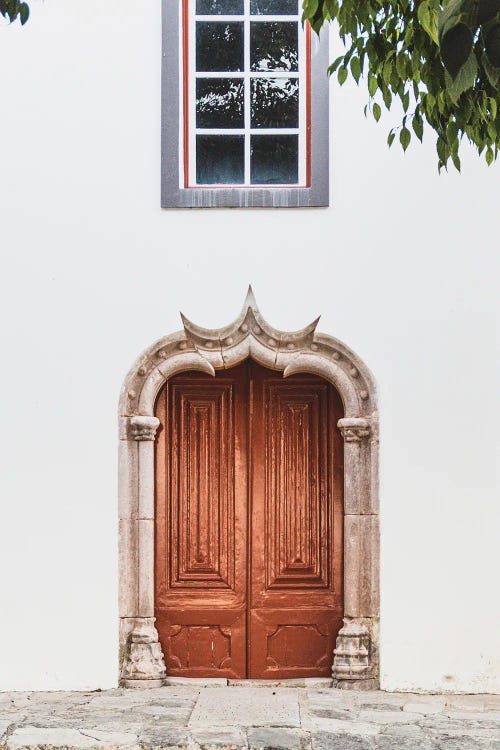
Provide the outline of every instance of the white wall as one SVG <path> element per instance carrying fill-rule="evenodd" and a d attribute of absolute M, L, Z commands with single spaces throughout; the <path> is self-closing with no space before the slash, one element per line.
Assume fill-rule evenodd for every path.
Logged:
<path fill-rule="evenodd" d="M 382 425 L 382 670 L 385 689 L 499 691 L 498 496 L 495 490 L 495 462 L 498 446 L 498 333 L 499 167 L 487 168 L 470 153 L 465 154 L 463 174 L 437 175 L 432 139 L 406 153 L 386 148 L 387 127 L 363 119 L 364 96 L 353 87 L 334 90 L 333 143 L 333 200 L 331 209 L 162 211 L 159 206 L 160 132 L 160 10 L 158 2 L 63 0 L 32 1 L 32 18 L 24 29 L 0 28 L 0 92 L 1 329 L 2 339 L 1 398 L 0 689 L 106 688 L 116 684 L 117 610 L 116 407 L 121 381 L 138 353 L 157 338 L 179 327 L 178 309 L 203 325 L 220 326 L 237 315 L 250 280 L 266 318 L 279 328 L 297 329 L 322 312 L 321 329 L 342 339 L 366 360 L 379 384 Z"/>

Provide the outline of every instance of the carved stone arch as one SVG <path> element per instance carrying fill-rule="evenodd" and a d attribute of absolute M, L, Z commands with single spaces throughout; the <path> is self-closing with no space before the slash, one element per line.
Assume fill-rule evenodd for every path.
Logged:
<path fill-rule="evenodd" d="M 159 421 L 154 415 L 155 401 L 164 383 L 176 373 L 195 370 L 215 375 L 216 370 L 232 368 L 249 357 L 266 367 L 283 372 L 284 377 L 297 373 L 316 373 L 333 384 L 342 398 L 345 416 L 337 424 L 344 438 L 344 624 L 339 634 L 333 660 L 333 683 L 339 687 L 366 689 L 376 687 L 379 682 L 378 633 L 379 609 L 378 437 L 378 419 L 375 382 L 368 368 L 345 344 L 330 336 L 316 332 L 319 318 L 299 332 L 282 332 L 270 326 L 259 311 L 253 292 L 249 288 L 242 311 L 233 323 L 220 329 L 206 329 L 191 323 L 182 313 L 183 330 L 160 339 L 140 356 L 126 377 L 119 401 L 120 452 L 119 456 L 120 654 L 120 680 L 127 686 L 160 685 L 166 677 L 164 662 L 154 622 L 154 440 Z"/>

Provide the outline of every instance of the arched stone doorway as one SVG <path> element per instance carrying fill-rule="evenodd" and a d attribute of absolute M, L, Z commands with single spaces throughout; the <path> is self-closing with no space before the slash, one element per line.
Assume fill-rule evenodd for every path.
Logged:
<path fill-rule="evenodd" d="M 367 689 L 378 686 L 379 674 L 378 642 L 379 602 L 378 446 L 378 421 L 375 384 L 368 368 L 343 344 L 330 336 L 316 332 L 317 320 L 301 331 L 290 333 L 275 330 L 263 319 L 250 288 L 241 313 L 231 325 L 221 329 L 206 329 L 193 324 L 183 316 L 184 330 L 161 339 L 139 358 L 125 380 L 120 400 L 119 510 L 120 598 L 120 673 L 122 684 L 133 686 L 160 685 L 167 675 L 154 619 L 154 528 L 155 496 L 154 443 L 159 421 L 155 414 L 156 399 L 165 382 L 177 373 L 198 371 L 213 376 L 216 371 L 231 369 L 248 358 L 287 377 L 299 373 L 318 375 L 334 385 L 341 397 L 345 416 L 337 423 L 344 440 L 344 625 L 338 635 L 332 659 L 334 686 L 356 689 Z"/>

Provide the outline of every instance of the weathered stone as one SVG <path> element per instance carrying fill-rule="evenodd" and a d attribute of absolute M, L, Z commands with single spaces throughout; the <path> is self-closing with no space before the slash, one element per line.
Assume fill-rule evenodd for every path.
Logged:
<path fill-rule="evenodd" d="M 302 723 L 302 727 L 307 730 L 312 732 L 316 730 L 321 730 L 335 734 L 343 732 L 349 734 L 363 735 L 368 737 L 379 733 L 380 729 L 380 725 L 372 724 L 365 722 L 357 721 L 355 718 L 342 720 L 340 719 L 327 719 L 316 717 L 306 717 Z"/>
<path fill-rule="evenodd" d="M 429 739 L 424 737 L 419 737 L 417 741 L 414 737 L 406 737 L 390 735 L 385 733 L 376 737 L 374 741 L 374 747 L 377 750 L 434 750 L 433 742 Z"/>
<path fill-rule="evenodd" d="M 416 703 L 412 702 L 406 703 L 403 707 L 403 711 L 414 714 L 423 714 L 427 715 L 440 713 L 444 707 L 444 701 L 441 703 L 430 703 L 432 702 L 424 703 Z"/>
<path fill-rule="evenodd" d="M 191 750 L 239 750 L 243 748 L 289 750 L 447 750 L 500 750 L 500 712 L 477 710 L 493 696 L 462 696 L 465 705 L 475 706 L 475 711 L 449 709 L 450 696 L 414 696 L 374 692 L 368 696 L 331 689 L 232 687 L 209 687 L 195 686 L 187 682 L 179 685 L 141 691 L 118 689 L 92 693 L 48 693 L 0 694 L 0 731 L 3 735 L 2 750 L 17 750 L 28 746 L 41 750 L 49 746 L 71 750 L 88 750 L 92 747 L 161 750 L 165 748 Z M 418 706 L 444 706 L 440 713 L 428 714 L 400 709 L 415 700 Z"/>
<path fill-rule="evenodd" d="M 157 747 L 161 748 L 172 747 L 183 747 L 192 746 L 191 736 L 184 727 L 179 727 L 155 725 L 143 728 L 139 736 L 139 742 L 142 748 L 148 747 L 150 748 Z"/>
<path fill-rule="evenodd" d="M 486 698 L 494 698 L 494 696 L 489 696 L 469 694 L 463 695 L 453 695 L 443 696 L 448 707 L 459 710 L 468 711 L 482 711 L 484 708 Z M 498 696 L 499 700 L 499 710 L 500 708 L 500 696 Z"/>
<path fill-rule="evenodd" d="M 95 730 L 76 730 L 63 727 L 55 728 L 28 726 L 16 729 L 7 741 L 7 748 L 14 750 L 25 747 L 40 746 L 88 748 L 92 747 L 121 746 L 131 747 L 137 743 L 137 737 L 133 734 L 108 732 Z"/>
<path fill-rule="evenodd" d="M 284 688 L 273 690 L 264 690 L 260 688 L 246 688 L 222 687 L 215 690 L 207 689 L 202 691 L 189 722 L 189 727 L 222 726 L 264 726 L 268 725 L 300 727 L 300 717 L 297 690 Z"/>
<path fill-rule="evenodd" d="M 179 686 L 202 687 L 206 687 L 227 686 L 228 680 L 224 678 L 196 678 L 174 677 L 168 676 L 165 682 L 165 685 L 170 686 Z"/>
<path fill-rule="evenodd" d="M 138 618 L 130 636 L 128 650 L 123 668 L 122 681 L 126 687 L 153 688 L 162 686 L 166 673 L 162 650 L 154 623 L 154 618 Z"/>
<path fill-rule="evenodd" d="M 0 723 L 0 741 L 5 734 L 12 723 L 9 719 L 5 721 L 1 720 Z"/>
<path fill-rule="evenodd" d="M 446 710 L 445 713 L 451 719 L 457 719 L 466 721 L 485 722 L 483 721 L 500 722 L 500 711 L 492 711 L 474 712 L 470 711 Z"/>
<path fill-rule="evenodd" d="M 467 736 L 463 736 L 447 737 L 438 738 L 434 746 L 437 750 L 499 750 L 500 746 L 500 740 L 495 738 L 480 738 Z"/>
<path fill-rule="evenodd" d="M 384 707 L 391 708 L 395 706 L 402 707 L 408 699 L 406 695 L 399 693 L 389 693 L 381 691 L 365 693 L 360 692 L 354 696 L 348 695 L 342 690 L 342 693 L 347 701 L 351 702 L 356 699 L 356 703 L 365 708 L 371 708 L 376 709 L 379 707 Z"/>
<path fill-rule="evenodd" d="M 371 739 L 359 736 L 351 736 L 344 733 L 337 733 L 322 731 L 311 734 L 312 750 L 372 750 L 373 746 Z"/>
<path fill-rule="evenodd" d="M 191 730 L 191 739 L 203 748 L 224 747 L 236 747 L 234 748 L 246 747 L 246 739 L 244 731 L 238 727 L 229 727 L 225 728 L 207 728 Z"/>
<path fill-rule="evenodd" d="M 268 727 L 261 727 L 248 729 L 247 734 L 249 748 L 259 750 L 304 750 L 310 744 L 310 737 L 308 733 L 298 730 L 284 728 Z"/>
<path fill-rule="evenodd" d="M 389 725 L 384 727 L 382 734 L 387 735 L 398 737 L 418 737 L 423 735 L 423 731 L 419 725 L 415 724 L 396 724 L 394 725 Z"/>
<path fill-rule="evenodd" d="M 359 716 L 360 720 L 372 722 L 379 724 L 405 724 L 414 723 L 421 717 L 417 714 L 411 714 L 398 710 L 363 710 L 360 711 Z"/>
<path fill-rule="evenodd" d="M 355 713 L 347 709 L 335 708 L 330 708 L 322 706 L 315 708 L 314 706 L 310 706 L 308 709 L 313 717 L 323 718 L 330 719 L 344 719 L 348 720 L 354 717 L 351 714 Z"/>

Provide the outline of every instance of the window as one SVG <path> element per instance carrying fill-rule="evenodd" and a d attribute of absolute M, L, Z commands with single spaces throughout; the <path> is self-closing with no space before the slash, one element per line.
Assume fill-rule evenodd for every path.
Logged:
<path fill-rule="evenodd" d="M 293 206 L 328 205 L 328 44 L 314 39 L 309 27 L 301 24 L 301 0 L 164 0 L 162 184 L 162 205 L 166 207 L 253 206 Z"/>

